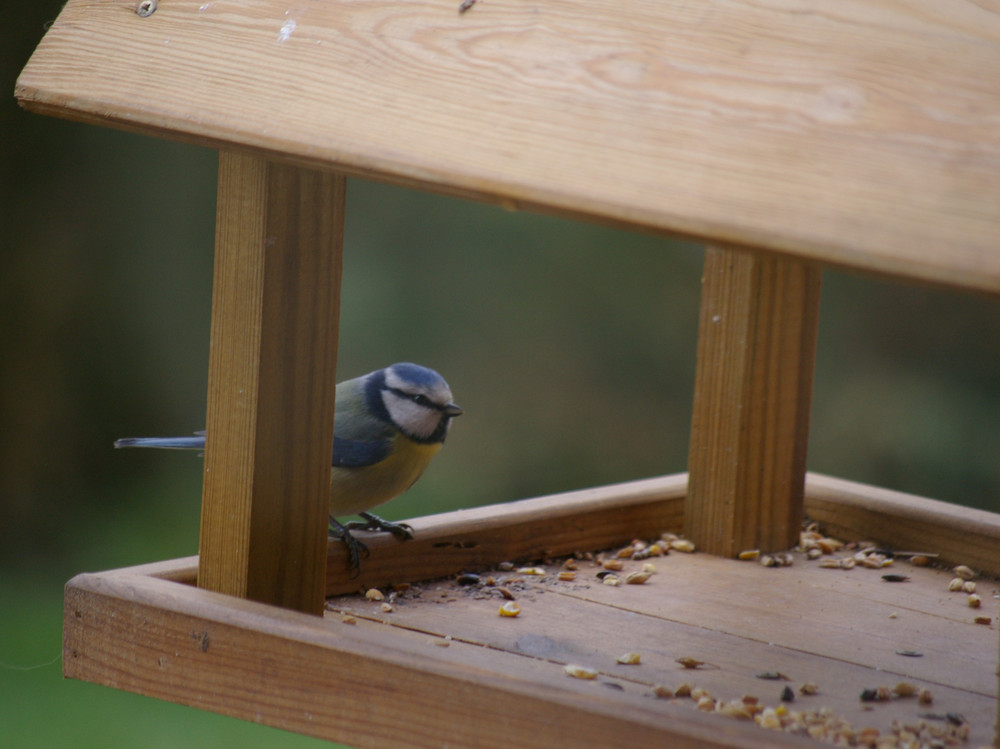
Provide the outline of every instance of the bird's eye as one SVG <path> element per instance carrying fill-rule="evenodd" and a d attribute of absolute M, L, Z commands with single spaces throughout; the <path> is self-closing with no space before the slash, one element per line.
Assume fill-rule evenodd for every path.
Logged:
<path fill-rule="evenodd" d="M 432 404 L 431 400 L 425 395 L 421 394 L 414 394 L 410 396 L 414 403 L 424 407 L 430 407 Z"/>

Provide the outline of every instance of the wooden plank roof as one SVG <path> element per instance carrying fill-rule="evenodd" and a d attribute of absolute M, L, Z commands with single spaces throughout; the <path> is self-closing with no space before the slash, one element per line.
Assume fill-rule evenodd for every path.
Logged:
<path fill-rule="evenodd" d="M 1000 14 L 981 3 L 923 0 L 854 2 L 661 0 L 482 0 L 461 14 L 456 0 L 306 0 L 290 5 L 272 0 L 162 0 L 152 16 L 138 17 L 133 2 L 70 0 L 21 75 L 16 95 L 28 109 L 224 148 L 245 149 L 298 163 L 500 203 L 746 247 L 768 249 L 827 263 L 1000 293 Z"/>

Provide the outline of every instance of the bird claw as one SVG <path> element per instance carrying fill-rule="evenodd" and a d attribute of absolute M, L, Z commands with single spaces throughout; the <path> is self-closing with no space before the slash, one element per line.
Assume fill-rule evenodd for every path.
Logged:
<path fill-rule="evenodd" d="M 348 558 L 348 566 L 353 572 L 353 577 L 357 577 L 360 572 L 360 564 L 362 556 L 368 557 L 370 552 L 366 544 L 359 540 L 351 534 L 349 528 L 342 524 L 332 517 L 330 517 L 329 524 L 329 537 L 341 540 L 347 548 Z"/>
<path fill-rule="evenodd" d="M 366 557 L 370 555 L 369 549 L 365 543 L 357 539 L 350 531 L 356 530 L 375 531 L 386 531 L 392 533 L 396 539 L 401 541 L 413 539 L 414 535 L 412 528 L 407 524 L 388 521 L 372 513 L 362 512 L 358 514 L 363 518 L 365 522 L 353 521 L 342 524 L 333 517 L 329 517 L 329 537 L 341 540 L 347 548 L 348 556 L 348 565 L 356 578 L 360 572 L 360 564 L 362 556 Z"/>
<path fill-rule="evenodd" d="M 353 521 L 346 524 L 346 528 L 350 530 L 389 531 L 398 541 L 409 540 L 414 538 L 412 527 L 405 523 L 399 523 L 388 521 L 373 513 L 367 512 L 360 512 L 359 514 L 366 522 Z"/>

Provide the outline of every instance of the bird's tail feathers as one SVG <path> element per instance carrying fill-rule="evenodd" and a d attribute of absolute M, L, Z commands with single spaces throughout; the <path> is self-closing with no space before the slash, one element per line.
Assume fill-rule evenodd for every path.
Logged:
<path fill-rule="evenodd" d="M 186 437 L 164 437 L 123 438 L 115 441 L 114 446 L 118 448 L 127 448 L 136 447 L 170 449 L 191 449 L 204 450 L 205 446 L 205 435 Z"/>

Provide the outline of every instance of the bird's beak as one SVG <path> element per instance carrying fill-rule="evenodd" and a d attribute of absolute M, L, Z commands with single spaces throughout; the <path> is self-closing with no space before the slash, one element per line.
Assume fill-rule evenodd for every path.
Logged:
<path fill-rule="evenodd" d="M 449 417 L 455 417 L 463 414 L 464 413 L 463 409 L 454 403 L 448 403 L 444 408 L 444 413 Z"/>

